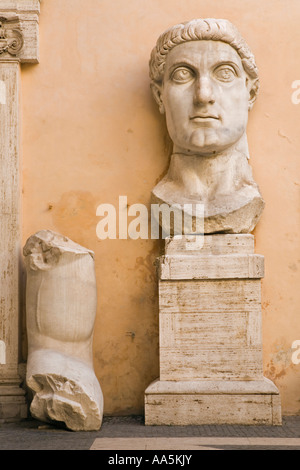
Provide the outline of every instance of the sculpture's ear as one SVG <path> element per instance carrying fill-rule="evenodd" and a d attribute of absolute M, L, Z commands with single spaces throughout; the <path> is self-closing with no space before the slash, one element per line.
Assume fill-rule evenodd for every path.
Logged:
<path fill-rule="evenodd" d="M 160 85 L 154 82 L 152 82 L 150 86 L 154 97 L 159 107 L 159 110 L 161 114 L 164 114 L 165 112 L 164 103 L 163 105 L 162 96 L 162 85 Z"/>
<path fill-rule="evenodd" d="M 247 79 L 247 86 L 249 94 L 249 102 L 248 109 L 251 110 L 255 101 L 256 100 L 259 88 L 259 80 L 258 78 L 254 79 L 249 79 L 251 78 Z"/>

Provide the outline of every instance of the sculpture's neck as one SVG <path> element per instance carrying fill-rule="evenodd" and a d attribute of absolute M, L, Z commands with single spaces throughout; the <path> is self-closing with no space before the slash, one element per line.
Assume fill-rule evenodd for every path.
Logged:
<path fill-rule="evenodd" d="M 170 164 L 168 175 L 168 179 L 174 182 L 184 193 L 204 199 L 208 200 L 231 192 L 238 189 L 244 184 L 252 179 L 251 171 L 247 161 L 249 157 L 246 135 L 244 135 L 235 146 L 216 155 L 189 155 L 181 153 L 173 153 Z"/>

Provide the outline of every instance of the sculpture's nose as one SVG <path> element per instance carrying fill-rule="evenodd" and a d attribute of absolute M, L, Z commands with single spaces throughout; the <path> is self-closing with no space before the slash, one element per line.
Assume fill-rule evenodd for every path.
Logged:
<path fill-rule="evenodd" d="M 198 105 L 211 103 L 212 105 L 215 101 L 215 99 L 212 85 L 209 77 L 205 76 L 203 77 L 199 77 L 195 82 L 194 103 Z"/>

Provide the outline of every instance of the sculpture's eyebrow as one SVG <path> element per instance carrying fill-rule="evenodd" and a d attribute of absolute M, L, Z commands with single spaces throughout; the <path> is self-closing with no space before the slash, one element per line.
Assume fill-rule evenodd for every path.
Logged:
<path fill-rule="evenodd" d="M 169 71 L 173 71 L 176 68 L 181 66 L 184 67 L 184 66 L 192 69 L 195 68 L 197 68 L 197 65 L 192 62 L 189 61 L 184 59 L 185 60 L 180 60 L 171 64 L 168 69 Z"/>
<path fill-rule="evenodd" d="M 197 70 L 199 65 L 193 62 L 188 60 L 184 59 L 183 60 L 179 60 L 173 63 L 169 66 L 167 70 L 169 75 L 170 76 L 175 69 L 179 67 L 185 67 L 189 68 L 193 70 Z M 241 73 L 241 69 L 238 63 L 237 62 L 232 60 L 233 59 L 228 59 L 224 58 L 224 59 L 219 60 L 210 64 L 209 63 L 209 68 L 214 69 L 220 66 L 224 65 L 228 65 L 233 67 L 237 73 Z"/>
<path fill-rule="evenodd" d="M 173 63 L 167 68 L 167 72 L 168 78 L 170 78 L 174 70 L 176 70 L 176 68 L 183 67 L 190 68 L 188 69 L 194 70 L 198 67 L 193 63 L 186 60 L 180 60 Z"/>
<path fill-rule="evenodd" d="M 214 69 L 220 66 L 224 65 L 228 65 L 233 67 L 237 73 L 241 72 L 241 68 L 240 67 L 236 62 L 231 60 L 225 60 L 227 59 L 219 61 L 212 66 Z"/>

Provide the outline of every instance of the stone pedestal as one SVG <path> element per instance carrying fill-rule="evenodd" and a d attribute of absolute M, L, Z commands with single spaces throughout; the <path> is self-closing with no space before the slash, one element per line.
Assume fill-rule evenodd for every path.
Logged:
<path fill-rule="evenodd" d="M 159 309 L 160 377 L 145 390 L 145 425 L 255 424 L 281 425 L 281 408 L 279 391 L 273 383 L 263 376 L 262 361 L 261 304 L 261 279 L 264 274 L 264 256 L 254 254 L 254 236 L 246 234 L 234 235 L 228 234 L 195 236 L 186 236 L 166 240 L 165 255 L 160 259 L 159 280 Z"/>

